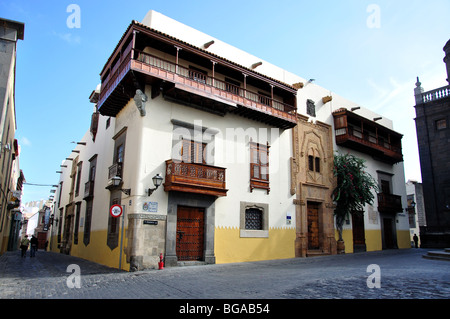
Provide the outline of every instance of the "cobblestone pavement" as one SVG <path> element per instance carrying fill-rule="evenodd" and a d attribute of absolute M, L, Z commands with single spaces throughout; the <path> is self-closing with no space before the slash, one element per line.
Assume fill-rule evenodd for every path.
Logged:
<path fill-rule="evenodd" d="M 38 251 L 35 258 L 20 258 L 20 252 L 7 252 L 0 257 L 0 299 L 7 299 L 128 299 L 301 299 L 450 299 L 450 262 L 421 258 L 428 251 L 420 249 L 407 249 L 328 256 L 232 264 L 166 268 L 162 270 L 147 270 L 136 272 L 124 272 L 74 257 L 52 252 Z M 370 277 L 376 273 L 366 270 L 371 263 L 380 266 L 380 288 L 369 288 L 367 282 L 375 282 Z M 78 265 L 80 272 L 78 289 L 75 273 L 66 269 L 72 264 Z"/>

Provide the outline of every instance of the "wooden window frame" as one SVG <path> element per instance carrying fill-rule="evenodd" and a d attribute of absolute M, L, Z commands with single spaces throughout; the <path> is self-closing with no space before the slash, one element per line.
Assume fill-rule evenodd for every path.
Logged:
<path fill-rule="evenodd" d="M 76 204 L 75 202 L 75 220 L 73 236 L 73 241 L 74 245 L 78 245 L 79 237 L 80 216 L 81 214 L 81 202 L 77 202 Z"/>
<path fill-rule="evenodd" d="M 207 145 L 207 143 L 193 141 L 193 140 L 186 139 L 182 139 L 181 157 L 183 162 L 188 163 L 193 163 L 206 165 L 206 159 L 205 152 Z"/>
<path fill-rule="evenodd" d="M 81 160 L 77 165 L 77 171 L 75 187 L 75 197 L 79 195 L 81 180 L 82 166 L 83 162 Z"/>
<path fill-rule="evenodd" d="M 269 144 L 261 144 L 250 141 L 250 192 L 252 192 L 254 188 L 265 189 L 267 192 L 268 195 L 270 191 L 269 180 L 270 182 L 269 165 Z"/>

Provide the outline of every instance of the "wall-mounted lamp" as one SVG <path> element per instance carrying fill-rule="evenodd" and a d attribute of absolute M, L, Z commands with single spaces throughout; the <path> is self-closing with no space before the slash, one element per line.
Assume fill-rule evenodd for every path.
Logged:
<path fill-rule="evenodd" d="M 119 176 L 115 176 L 111 178 L 112 184 L 114 187 L 118 187 L 121 184 L 122 180 Z M 129 195 L 131 194 L 131 189 L 120 189 L 124 194 Z"/>
<path fill-rule="evenodd" d="M 163 178 L 158 174 L 152 178 L 153 183 L 155 187 L 156 188 L 151 189 L 150 187 L 147 192 L 148 196 L 152 196 L 150 195 L 162 184 Z"/>

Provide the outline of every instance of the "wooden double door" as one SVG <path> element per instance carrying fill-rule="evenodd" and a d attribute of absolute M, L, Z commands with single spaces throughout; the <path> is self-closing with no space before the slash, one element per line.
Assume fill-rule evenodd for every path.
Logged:
<path fill-rule="evenodd" d="M 320 248 L 319 233 L 319 204 L 309 203 L 307 205 L 308 234 L 308 249 L 316 250 Z"/>
<path fill-rule="evenodd" d="M 204 247 L 205 225 L 205 209 L 196 207 L 178 206 L 177 211 L 177 225 L 176 248 L 176 252 L 178 261 L 199 261 L 204 260 Z"/>

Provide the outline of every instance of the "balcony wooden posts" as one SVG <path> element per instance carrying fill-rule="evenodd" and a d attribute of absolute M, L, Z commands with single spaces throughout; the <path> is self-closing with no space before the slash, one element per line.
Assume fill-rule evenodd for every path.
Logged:
<path fill-rule="evenodd" d="M 203 51 L 176 39 L 161 34 L 152 29 L 133 21 L 108 60 L 101 73 L 102 81 L 98 104 L 98 110 L 102 115 L 116 116 L 134 94 L 136 80 L 139 79 L 141 85 L 148 84 L 162 91 L 165 98 L 174 100 L 184 104 L 222 115 L 229 112 L 249 118 L 283 129 L 291 128 L 296 125 L 296 89 L 292 86 L 249 70 L 235 63 Z M 206 73 L 200 73 L 190 68 L 190 64 L 199 65 L 210 60 L 213 67 L 206 67 Z M 237 74 L 244 74 L 244 81 L 232 77 Z M 235 86 L 226 80 L 227 76 L 232 81 L 240 82 Z M 152 91 L 153 97 L 160 94 Z M 161 57 L 161 51 L 167 55 Z"/>

